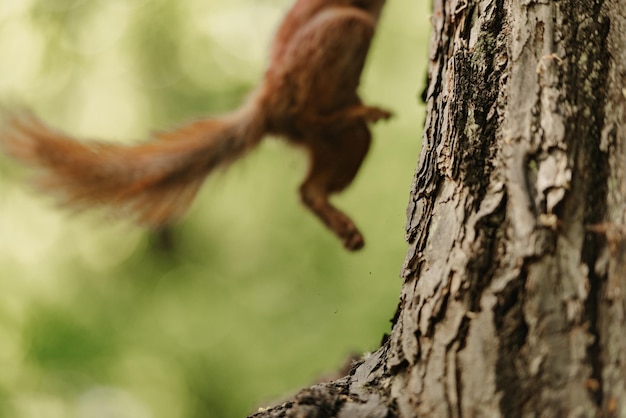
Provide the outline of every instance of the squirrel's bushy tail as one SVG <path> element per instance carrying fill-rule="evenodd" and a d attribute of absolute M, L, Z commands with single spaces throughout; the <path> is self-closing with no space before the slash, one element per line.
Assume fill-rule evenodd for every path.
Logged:
<path fill-rule="evenodd" d="M 80 142 L 48 127 L 32 114 L 18 114 L 6 116 L 0 134 L 0 147 L 8 154 L 36 170 L 35 184 L 38 189 L 57 196 L 63 205 L 80 210 L 95 206 L 105 206 L 131 216 L 142 223 L 154 226 L 163 225 L 181 216 L 188 208 L 206 176 L 215 168 L 231 162 L 256 145 L 262 139 L 265 129 L 263 120 L 257 111 L 258 107 L 249 103 L 237 111 L 220 118 L 198 120 L 169 132 L 154 135 L 153 140 L 136 145 L 128 145 L 97 142 Z"/>

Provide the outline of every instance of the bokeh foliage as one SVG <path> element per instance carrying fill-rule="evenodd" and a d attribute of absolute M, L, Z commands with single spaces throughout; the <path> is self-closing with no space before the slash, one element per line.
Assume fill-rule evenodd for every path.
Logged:
<path fill-rule="evenodd" d="M 296 189 L 307 167 L 303 154 L 271 139 L 246 159 L 208 180 L 190 214 L 172 230 L 173 249 L 162 248 L 158 235 L 95 211 L 77 216 L 55 209 L 49 200 L 24 188 L 22 169 L 2 157 L 0 167 L 0 417 L 22 418 L 89 417 L 239 417 L 339 368 L 349 353 L 376 349 L 394 311 L 400 282 L 397 277 L 406 249 L 403 238 L 404 210 L 418 153 L 422 112 L 417 99 L 424 80 L 428 26 L 427 4 L 409 0 L 389 0 L 364 77 L 362 91 L 366 101 L 395 109 L 397 116 L 392 122 L 374 127 L 374 147 L 354 185 L 335 201 L 357 220 L 367 239 L 364 251 L 349 255 L 335 238 L 299 205 Z M 224 112 L 235 107 L 261 76 L 273 30 L 290 2 L 285 0 L 3 0 L 0 4 L 0 101 L 28 106 L 59 129 L 80 137 L 130 141 L 201 115 Z"/>

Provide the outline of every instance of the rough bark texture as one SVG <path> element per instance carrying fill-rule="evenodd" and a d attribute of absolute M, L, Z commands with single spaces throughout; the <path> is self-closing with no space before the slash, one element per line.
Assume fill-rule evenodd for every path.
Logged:
<path fill-rule="evenodd" d="M 355 365 L 349 377 L 302 391 L 292 402 L 258 413 L 255 417 L 592 417 L 626 417 L 626 128 L 626 0 L 434 0 L 428 86 L 424 95 L 428 110 L 422 148 L 408 210 L 407 236 L 410 246 L 403 271 L 404 284 L 391 335 L 377 352 Z"/>

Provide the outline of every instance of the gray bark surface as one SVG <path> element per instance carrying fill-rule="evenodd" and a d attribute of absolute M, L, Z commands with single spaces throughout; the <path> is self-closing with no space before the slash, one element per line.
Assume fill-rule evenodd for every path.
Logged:
<path fill-rule="evenodd" d="M 626 417 L 626 107 L 626 0 L 434 0 L 428 84 L 424 94 L 427 110 L 423 144 L 408 206 L 407 237 L 409 248 L 402 275 L 404 283 L 392 332 L 378 351 L 356 363 L 348 377 L 304 390 L 284 405 L 259 412 L 254 417 Z"/>

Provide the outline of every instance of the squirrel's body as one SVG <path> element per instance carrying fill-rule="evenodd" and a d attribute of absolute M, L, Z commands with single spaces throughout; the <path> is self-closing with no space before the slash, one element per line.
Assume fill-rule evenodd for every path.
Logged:
<path fill-rule="evenodd" d="M 266 134 L 277 135 L 308 150 L 310 155 L 310 170 L 300 190 L 303 202 L 342 240 L 346 249 L 355 250 L 363 246 L 363 238 L 352 221 L 329 203 L 328 197 L 351 183 L 368 151 L 371 136 L 366 123 L 389 117 L 390 113 L 378 108 L 363 105 L 357 93 L 360 76 L 384 0 L 297 0 L 277 32 L 270 55 L 270 64 L 260 85 L 237 111 L 221 117 L 202 119 L 169 132 L 157 134 L 153 140 L 132 146 L 94 142 L 79 142 L 49 128 L 32 115 L 14 115 L 7 118 L 5 127 L 0 133 L 0 145 L 8 154 L 41 171 L 36 184 L 44 191 L 58 194 L 66 205 L 78 208 L 105 205 L 127 212 L 143 223 L 160 226 L 182 215 L 190 204 L 206 176 L 216 167 L 232 162 L 257 145 Z"/>

